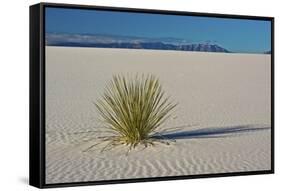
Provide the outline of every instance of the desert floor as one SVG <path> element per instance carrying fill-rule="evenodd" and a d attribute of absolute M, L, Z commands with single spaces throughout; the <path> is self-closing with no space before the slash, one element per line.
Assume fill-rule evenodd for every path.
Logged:
<path fill-rule="evenodd" d="M 250 171 L 269 170 L 271 165 L 271 117 L 270 56 L 259 54 L 237 54 L 147 50 L 118 49 L 55 47 L 46 47 L 46 184 L 59 183 L 136 178 L 187 175 L 216 173 Z M 178 105 L 170 119 L 159 131 L 175 141 L 170 145 L 159 144 L 148 148 L 139 147 L 126 155 L 127 147 L 117 147 L 109 151 L 100 152 L 104 146 L 98 145 L 88 152 L 82 152 L 97 142 L 97 137 L 105 135 L 102 128 L 103 124 L 98 121 L 98 114 L 93 103 L 100 97 L 107 82 L 111 79 L 113 74 L 121 74 L 145 74 L 150 73 L 156 75 L 162 83 L 164 89 Z"/>

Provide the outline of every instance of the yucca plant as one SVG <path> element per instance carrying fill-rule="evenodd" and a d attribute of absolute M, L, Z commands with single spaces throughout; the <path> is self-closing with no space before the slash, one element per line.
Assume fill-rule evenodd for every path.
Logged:
<path fill-rule="evenodd" d="M 157 130 L 170 116 L 171 110 L 176 107 L 176 104 L 172 104 L 166 96 L 158 79 L 153 75 L 138 75 L 132 76 L 114 75 L 113 78 L 106 87 L 103 96 L 95 104 L 102 120 L 106 128 L 108 128 L 113 134 L 112 136 L 104 137 L 104 140 L 110 141 L 111 146 L 121 144 L 128 145 L 130 149 L 133 148 L 139 144 L 143 144 L 146 146 L 150 144 L 153 145 L 153 140 L 152 135 L 157 132 Z"/>

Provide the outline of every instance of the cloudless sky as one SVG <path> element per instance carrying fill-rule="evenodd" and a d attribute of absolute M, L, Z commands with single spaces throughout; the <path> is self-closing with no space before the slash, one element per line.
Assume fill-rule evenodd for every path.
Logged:
<path fill-rule="evenodd" d="M 59 8 L 54 8 L 46 7 L 46 21 L 45 21 L 47 33 L 51 33 L 107 34 L 127 36 L 148 37 L 152 38 L 167 37 L 178 38 L 187 40 L 187 41 L 196 43 L 201 42 L 212 41 L 233 52 L 262 52 L 271 50 L 271 25 L 270 21 L 255 20 L 237 19 L 214 18 L 208 17 L 188 16 L 166 15 L 161 14 L 134 13 L 107 11 L 102 11 L 81 9 Z"/>

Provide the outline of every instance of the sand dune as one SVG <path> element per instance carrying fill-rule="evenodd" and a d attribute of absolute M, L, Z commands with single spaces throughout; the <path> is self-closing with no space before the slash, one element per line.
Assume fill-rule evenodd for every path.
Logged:
<path fill-rule="evenodd" d="M 254 54 L 236 54 L 140 50 L 118 49 L 85 48 L 47 47 L 46 52 L 46 183 L 73 182 L 118 179 L 201 174 L 245 171 L 270 170 L 270 127 L 270 104 L 270 56 Z M 97 142 L 97 137 L 104 135 L 101 123 L 97 121 L 98 116 L 93 103 L 102 93 L 106 83 L 111 79 L 113 73 L 151 73 L 158 76 L 164 88 L 174 101 L 179 103 L 170 120 L 160 130 L 167 140 L 176 140 L 169 145 L 159 144 L 154 147 L 145 148 L 140 147 L 126 155 L 127 147 L 118 147 L 108 152 L 100 152 L 104 145 L 99 145 L 87 152 L 82 152 Z M 173 128 L 173 130 L 164 131 L 169 128 Z"/>

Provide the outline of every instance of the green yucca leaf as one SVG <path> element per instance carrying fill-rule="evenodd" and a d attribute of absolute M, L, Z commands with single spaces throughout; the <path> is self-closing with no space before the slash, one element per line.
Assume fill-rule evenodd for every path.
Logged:
<path fill-rule="evenodd" d="M 165 98 L 165 93 L 158 79 L 152 75 L 137 75 L 133 77 L 118 75 L 114 75 L 113 78 L 106 87 L 103 96 L 95 104 L 100 115 L 106 127 L 113 131 L 116 136 L 114 136 L 114 141 L 118 141 L 122 144 L 130 145 L 131 148 L 141 143 L 147 144 L 147 141 L 150 137 L 170 116 L 171 110 L 175 108 L 176 104 L 172 104 L 167 96 Z"/>

